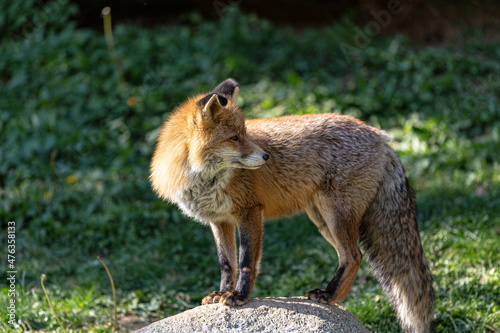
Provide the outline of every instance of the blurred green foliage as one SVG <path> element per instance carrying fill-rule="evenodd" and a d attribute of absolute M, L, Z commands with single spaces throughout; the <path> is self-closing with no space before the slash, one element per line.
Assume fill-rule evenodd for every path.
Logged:
<path fill-rule="evenodd" d="M 243 86 L 238 102 L 248 118 L 323 112 L 349 113 L 391 133 L 417 195 L 424 248 L 430 262 L 437 289 L 436 329 L 440 331 L 496 331 L 500 320 L 498 305 L 500 272 L 498 265 L 500 186 L 499 156 L 500 146 L 500 45 L 483 40 L 481 32 L 463 39 L 461 46 L 421 48 L 403 36 L 374 40 L 347 61 L 339 47 L 340 42 L 352 43 L 354 25 L 348 17 L 323 29 L 278 29 L 268 22 L 230 8 L 221 21 L 209 22 L 194 13 L 183 18 L 184 23 L 146 29 L 118 24 L 114 29 L 117 64 L 111 62 L 102 33 L 76 27 L 70 19 L 77 9 L 60 0 L 41 8 L 36 0 L 1 2 L 0 23 L 0 218 L 3 231 L 7 221 L 14 220 L 17 227 L 18 321 L 28 320 L 34 329 L 57 330 L 57 325 L 40 290 L 39 277 L 44 272 L 48 277 L 46 284 L 63 321 L 74 330 L 102 332 L 109 330 L 111 298 L 107 277 L 95 256 L 102 255 L 116 280 L 122 318 L 133 314 L 145 323 L 195 306 L 208 291 L 218 287 L 219 270 L 210 230 L 183 217 L 176 208 L 157 199 L 150 189 L 147 172 L 158 129 L 170 110 L 190 95 L 211 89 L 226 77 L 234 77 Z M 304 215 L 266 225 L 262 271 L 252 296 L 298 296 L 329 281 L 337 264 L 334 252 Z M 393 312 L 365 263 L 345 304 L 371 331 L 396 331 L 398 327 Z M 1 282 L 1 308 L 8 303 L 6 283 Z M 9 331 L 13 328 L 2 322 L 0 329 Z M 115 66 L 121 69 L 123 76 L 116 75 Z M 0 238 L 5 245 L 6 233 L 2 232 Z"/>

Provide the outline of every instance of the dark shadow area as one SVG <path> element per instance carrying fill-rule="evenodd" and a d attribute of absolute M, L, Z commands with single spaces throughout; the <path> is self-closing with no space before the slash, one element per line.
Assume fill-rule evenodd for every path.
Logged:
<path fill-rule="evenodd" d="M 221 0 L 205 1 L 199 0 L 177 1 L 142 0 L 91 0 L 71 0 L 80 7 L 80 14 L 75 18 L 80 27 L 92 27 L 98 29 L 102 27 L 100 16 L 101 9 L 105 6 L 111 6 L 116 22 L 126 22 L 148 27 L 173 22 L 181 22 L 188 23 L 187 17 L 194 11 L 200 14 L 203 18 L 211 20 L 222 20 L 228 8 L 237 7 L 243 12 L 255 14 L 270 21 L 279 26 L 289 26 L 299 30 L 309 27 L 321 27 L 330 25 L 346 14 L 351 15 L 355 23 L 362 29 L 380 29 L 380 35 L 408 34 L 413 40 L 426 44 L 433 44 L 447 42 L 460 42 L 469 27 L 485 30 L 484 39 L 499 40 L 497 28 L 500 24 L 500 5 L 496 0 L 478 1 L 460 1 L 442 0 L 438 1 L 418 0 L 370 0 L 342 1 L 316 0 L 312 1 L 296 0 L 263 1 L 259 0 Z M 380 28 L 375 27 L 375 23 L 380 23 Z"/>

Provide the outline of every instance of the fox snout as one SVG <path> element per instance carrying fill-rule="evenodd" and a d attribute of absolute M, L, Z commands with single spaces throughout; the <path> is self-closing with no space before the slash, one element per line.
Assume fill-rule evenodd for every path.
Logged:
<path fill-rule="evenodd" d="M 244 168 L 255 169 L 259 168 L 266 163 L 270 159 L 270 155 L 264 151 L 259 145 L 249 140 L 244 140 L 246 141 L 243 149 L 250 153 L 247 155 L 243 154 L 242 164 Z"/>
<path fill-rule="evenodd" d="M 239 166 L 240 168 L 251 169 L 258 169 L 268 161 L 270 157 L 270 155 L 262 151 L 257 151 L 245 157 L 240 161 Z"/>

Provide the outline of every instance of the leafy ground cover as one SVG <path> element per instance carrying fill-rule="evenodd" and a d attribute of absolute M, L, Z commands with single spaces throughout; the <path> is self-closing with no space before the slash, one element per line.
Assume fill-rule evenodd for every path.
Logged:
<path fill-rule="evenodd" d="M 145 29 L 124 25 L 114 27 L 115 53 L 112 57 L 100 32 L 75 28 L 69 17 L 76 10 L 61 0 L 54 2 L 53 13 L 42 18 L 29 8 L 35 1 L 6 3 L 0 21 L 0 192 L 1 246 L 7 248 L 7 221 L 16 221 L 16 316 L 17 328 L 7 324 L 5 310 L 9 301 L 7 281 L 0 281 L 0 331 L 20 331 L 27 321 L 34 330 L 62 331 L 51 312 L 40 285 L 40 275 L 47 274 L 46 286 L 60 319 L 69 331 L 109 332 L 113 305 L 108 278 L 96 256 L 102 256 L 113 274 L 118 296 L 118 311 L 123 332 L 198 305 L 205 294 L 218 287 L 219 271 L 210 230 L 183 217 L 176 208 L 155 198 L 148 182 L 148 165 L 159 126 L 170 110 L 189 95 L 212 89 L 219 81 L 232 76 L 243 86 L 238 102 L 249 118 L 320 112 L 348 113 L 391 133 L 417 195 L 419 228 L 434 278 L 436 291 L 436 332 L 491 332 L 500 330 L 500 271 L 498 267 L 500 239 L 500 109 L 500 44 L 485 40 L 480 31 L 471 31 L 459 46 L 421 48 L 403 36 L 372 40 L 368 45 L 345 56 L 339 43 L 353 44 L 354 26 L 348 18 L 321 29 L 306 29 L 298 33 L 231 9 L 220 22 L 205 22 L 195 13 L 182 18 L 184 23 Z M 305 216 L 267 223 L 261 272 L 252 296 L 293 296 L 327 283 L 338 264 L 335 253 Z M 394 313 L 365 262 L 344 305 L 373 332 L 399 331 Z M 8 270 L 5 254 L 0 267 L 3 277 Z"/>

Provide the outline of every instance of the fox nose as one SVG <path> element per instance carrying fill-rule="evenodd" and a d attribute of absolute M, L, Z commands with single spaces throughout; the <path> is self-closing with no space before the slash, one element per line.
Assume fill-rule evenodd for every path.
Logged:
<path fill-rule="evenodd" d="M 265 152 L 262 156 L 262 158 L 266 161 L 269 159 L 270 155 L 266 153 Z"/>

